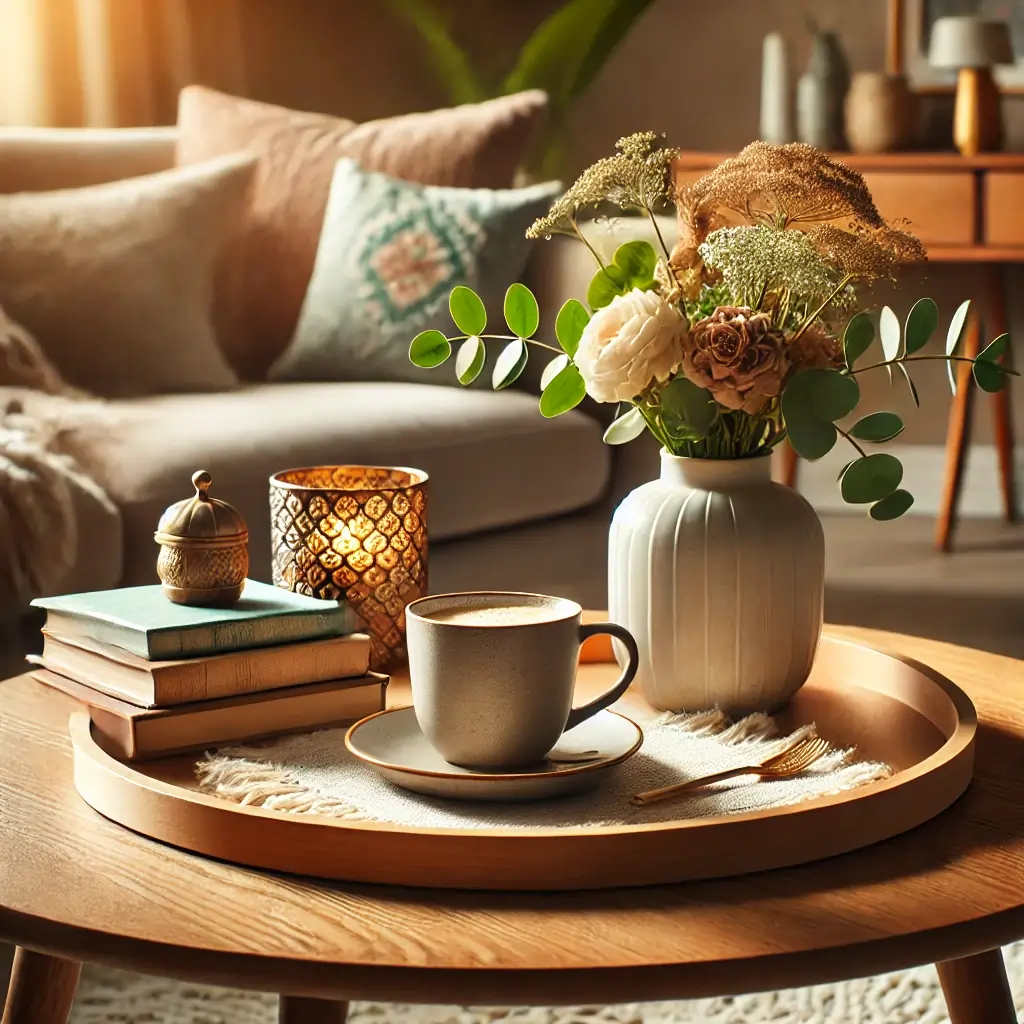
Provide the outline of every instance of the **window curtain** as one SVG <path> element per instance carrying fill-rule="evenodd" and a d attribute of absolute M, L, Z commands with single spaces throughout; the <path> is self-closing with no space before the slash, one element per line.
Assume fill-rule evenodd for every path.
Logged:
<path fill-rule="evenodd" d="M 241 9 L 244 0 L 0 0 L 0 123 L 14 125 L 115 127 L 174 123 L 178 90 L 186 84 L 197 82 L 242 95 L 245 91 Z"/>

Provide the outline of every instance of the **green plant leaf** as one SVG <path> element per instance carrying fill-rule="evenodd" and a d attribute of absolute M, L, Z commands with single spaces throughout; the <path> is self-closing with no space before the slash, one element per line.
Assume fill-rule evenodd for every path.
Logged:
<path fill-rule="evenodd" d="M 994 393 L 1003 389 L 1008 381 L 1008 375 L 1004 367 L 997 362 L 978 359 L 973 365 L 973 374 L 975 381 L 980 389 L 989 393 Z"/>
<path fill-rule="evenodd" d="M 570 103 L 584 91 L 617 45 L 625 38 L 633 22 L 653 0 L 569 0 L 541 23 L 523 46 L 516 64 L 503 83 L 503 92 L 510 93 L 539 87 L 548 93 L 553 117 L 559 122 Z"/>
<path fill-rule="evenodd" d="M 843 475 L 840 485 L 842 497 L 847 503 L 858 504 L 877 502 L 894 492 L 900 485 L 903 475 L 903 466 L 896 457 L 886 453 L 876 453 L 861 458 L 852 463 Z"/>
<path fill-rule="evenodd" d="M 900 416 L 891 412 L 883 411 L 870 414 L 864 417 L 851 427 L 849 431 L 850 435 L 860 440 L 876 443 L 881 443 L 891 440 L 904 431 L 904 423 Z"/>
<path fill-rule="evenodd" d="M 1001 360 L 1008 350 L 1010 342 L 1010 334 L 1004 333 L 992 340 L 978 356 L 977 359 L 992 362 L 997 362 Z"/>
<path fill-rule="evenodd" d="M 802 418 L 797 417 L 786 421 L 788 440 L 798 455 L 809 461 L 814 461 L 823 457 L 834 447 L 838 438 L 837 430 L 831 422 L 810 417 Z"/>
<path fill-rule="evenodd" d="M 389 0 L 391 7 L 402 16 L 419 34 L 425 45 L 426 59 L 435 77 L 446 89 L 450 100 L 454 105 L 479 102 L 488 98 L 488 92 L 474 71 L 465 52 L 450 35 L 446 23 L 429 0 Z"/>
<path fill-rule="evenodd" d="M 528 355 L 527 345 L 523 340 L 517 338 L 504 347 L 496 360 L 492 374 L 492 385 L 494 390 L 501 390 L 506 388 L 516 381 L 522 373 L 527 363 Z"/>
<path fill-rule="evenodd" d="M 879 318 L 879 335 L 885 359 L 893 360 L 899 357 L 901 346 L 901 328 L 898 318 L 890 306 L 883 306 Z"/>
<path fill-rule="evenodd" d="M 906 366 L 903 362 L 895 364 L 897 368 L 902 374 L 908 386 L 911 396 L 916 408 L 920 409 L 920 399 L 917 388 Z"/>
<path fill-rule="evenodd" d="M 708 390 L 700 387 L 684 376 L 678 376 L 661 389 L 659 397 L 663 415 L 674 416 L 691 431 L 695 438 L 702 438 L 707 436 L 719 413 L 719 407 Z"/>
<path fill-rule="evenodd" d="M 613 421 L 604 432 L 603 439 L 606 444 L 617 445 L 628 443 L 641 435 L 646 427 L 646 423 L 639 409 L 634 406 Z"/>
<path fill-rule="evenodd" d="M 452 351 L 450 343 L 443 333 L 437 330 L 426 330 L 417 335 L 410 344 L 409 359 L 415 365 L 422 368 L 432 368 L 440 365 L 448 359 Z"/>
<path fill-rule="evenodd" d="M 475 381 L 483 369 L 486 359 L 486 352 L 484 344 L 478 336 L 471 336 L 464 341 L 460 347 L 456 359 L 455 367 L 456 377 L 461 385 L 468 385 Z"/>
<path fill-rule="evenodd" d="M 593 311 L 608 305 L 616 296 L 624 294 L 629 290 L 626 285 L 626 276 L 621 269 L 613 264 L 609 264 L 594 275 L 588 288 L 587 301 Z"/>
<path fill-rule="evenodd" d="M 907 491 L 903 489 L 897 489 L 870 507 L 868 515 L 872 518 L 879 521 L 889 521 L 900 517 L 911 508 L 914 502 L 913 496 Z"/>
<path fill-rule="evenodd" d="M 847 366 L 852 369 L 857 359 L 864 354 L 873 342 L 875 335 L 875 330 L 873 322 L 869 313 L 863 311 L 854 315 L 846 325 L 843 338 L 843 347 Z"/>
<path fill-rule="evenodd" d="M 908 315 L 904 332 L 906 350 L 906 354 L 911 354 L 923 348 L 931 338 L 938 325 L 938 307 L 932 298 L 924 297 L 917 301 Z"/>
<path fill-rule="evenodd" d="M 947 356 L 955 355 L 960 344 L 967 321 L 970 305 L 970 300 L 965 300 L 957 309 L 952 318 L 947 334 L 945 352 Z M 946 365 L 952 393 L 956 395 L 957 385 L 957 366 L 951 359 Z"/>
<path fill-rule="evenodd" d="M 552 418 L 571 410 L 582 401 L 586 393 L 584 380 L 577 367 L 570 363 L 555 376 L 541 394 L 539 404 L 541 414 L 547 418 Z"/>
<path fill-rule="evenodd" d="M 452 290 L 449 299 L 449 307 L 452 318 L 461 332 L 467 336 L 480 335 L 485 330 L 487 321 L 486 312 L 483 302 L 477 293 L 467 286 L 459 285 Z"/>
<path fill-rule="evenodd" d="M 546 366 L 542 374 L 540 381 L 540 388 L 542 392 L 551 381 L 569 362 L 569 355 L 563 354 L 552 359 Z"/>
<path fill-rule="evenodd" d="M 556 317 L 555 326 L 556 337 L 563 350 L 571 357 L 575 355 L 584 330 L 591 316 L 582 304 L 577 299 L 569 299 L 561 307 Z"/>
<path fill-rule="evenodd" d="M 813 368 L 800 371 L 790 380 L 783 393 L 781 404 L 783 414 L 787 422 L 794 417 L 802 419 L 814 418 L 833 423 L 854 411 L 860 399 L 860 388 L 855 378 L 833 369 Z"/>
<path fill-rule="evenodd" d="M 504 317 L 511 332 L 522 338 L 531 338 L 536 332 L 539 326 L 539 309 L 537 301 L 530 289 L 518 282 L 509 286 L 504 301 Z"/>
<path fill-rule="evenodd" d="M 634 240 L 622 244 L 617 248 L 612 263 L 623 271 L 627 290 L 637 287 L 645 290 L 653 284 L 657 260 L 657 255 L 652 245 L 645 240 Z"/>

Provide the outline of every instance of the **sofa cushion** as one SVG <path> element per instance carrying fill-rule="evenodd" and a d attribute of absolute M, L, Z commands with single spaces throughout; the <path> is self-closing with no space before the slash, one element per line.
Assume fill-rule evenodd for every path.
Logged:
<path fill-rule="evenodd" d="M 364 168 L 427 184 L 460 187 L 509 188 L 547 105 L 544 92 L 530 91 L 481 103 L 357 124 L 344 119 L 295 111 L 192 86 L 182 91 L 179 106 L 178 163 L 189 164 L 243 150 L 259 157 L 259 169 L 250 207 L 231 253 L 223 262 L 225 278 L 220 287 L 232 300 L 220 341 L 231 363 L 244 378 L 259 380 L 292 338 L 312 270 L 334 167 L 339 158 L 353 158 Z"/>
<path fill-rule="evenodd" d="M 162 396 L 107 404 L 117 424 L 107 429 L 82 428 L 73 442 L 76 453 L 121 508 L 125 532 L 125 584 L 154 583 L 157 549 L 152 535 L 166 506 L 189 495 L 191 473 L 203 467 L 212 474 L 217 496 L 239 507 L 250 527 L 251 574 L 257 578 L 270 579 L 269 476 L 282 469 L 307 465 L 355 463 L 406 465 L 424 469 L 430 476 L 429 534 L 432 542 L 547 517 L 592 505 L 609 484 L 610 460 L 598 423 L 576 411 L 548 421 L 538 414 L 536 397 L 508 392 L 498 394 L 406 383 L 321 383 L 258 385 L 223 394 Z"/>
<path fill-rule="evenodd" d="M 235 155 L 200 165 L 83 188 L 0 195 L 0 302 L 10 317 L 29 329 L 68 383 L 103 396 L 128 396 L 178 390 L 224 389 L 237 383 L 216 342 L 213 320 L 213 280 L 217 258 L 243 209 L 254 168 L 253 158 Z"/>
<path fill-rule="evenodd" d="M 547 209 L 562 187 L 556 181 L 518 189 L 462 189 L 421 185 L 360 168 L 351 159 L 337 163 L 312 278 L 292 344 L 269 371 L 273 380 L 405 381 L 458 386 L 453 363 L 431 370 L 415 367 L 408 358 L 409 346 L 415 336 L 428 328 L 457 334 L 449 312 L 449 294 L 456 285 L 467 285 L 480 294 L 489 310 L 499 310 L 508 285 L 519 278 L 532 243 L 524 236 L 528 226 Z M 491 342 L 489 354 L 495 359 L 501 344 Z M 490 386 L 490 372 L 479 376 L 479 384 Z M 490 330 L 503 332 L 506 328 L 500 319 Z"/>

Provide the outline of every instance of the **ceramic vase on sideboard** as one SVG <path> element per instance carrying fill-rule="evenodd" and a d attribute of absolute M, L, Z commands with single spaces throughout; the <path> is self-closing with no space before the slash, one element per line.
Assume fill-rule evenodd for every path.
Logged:
<path fill-rule="evenodd" d="M 800 493 L 771 481 L 771 461 L 768 456 L 727 460 L 676 457 L 662 451 L 660 478 L 631 491 L 614 513 L 609 542 L 609 617 L 632 632 L 641 653 L 636 681 L 645 700 L 656 708 L 682 712 L 717 707 L 730 711 L 776 710 L 807 681 L 822 628 L 824 581 L 824 536 L 817 514 Z"/>

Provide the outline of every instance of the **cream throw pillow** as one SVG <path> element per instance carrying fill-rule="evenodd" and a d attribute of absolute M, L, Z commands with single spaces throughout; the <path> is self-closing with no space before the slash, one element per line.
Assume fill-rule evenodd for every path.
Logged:
<path fill-rule="evenodd" d="M 225 389 L 238 382 L 218 348 L 213 319 L 213 276 L 218 257 L 244 210 L 255 164 L 253 158 L 236 155 L 193 166 L 86 188 L 0 196 L 0 304 L 9 316 L 31 332 L 68 383 L 102 396 L 128 396 L 166 392 Z"/>

